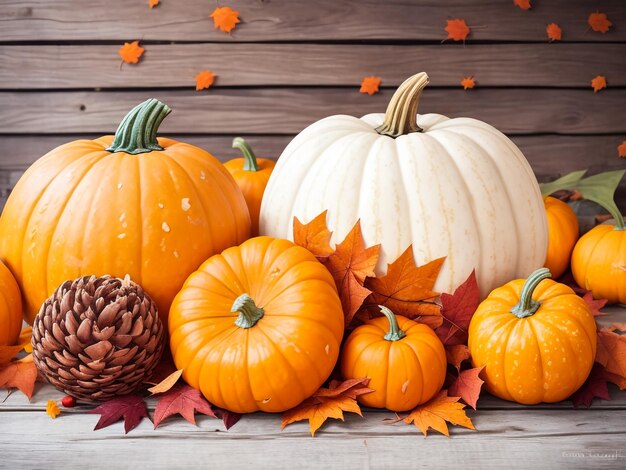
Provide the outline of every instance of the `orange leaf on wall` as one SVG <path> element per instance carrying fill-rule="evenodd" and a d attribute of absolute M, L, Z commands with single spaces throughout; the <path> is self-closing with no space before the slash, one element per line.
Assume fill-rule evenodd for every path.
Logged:
<path fill-rule="evenodd" d="M 513 0 L 513 3 L 521 9 L 523 10 L 527 10 L 531 9 L 531 5 L 530 0 Z"/>
<path fill-rule="evenodd" d="M 229 7 L 218 7 L 209 15 L 214 21 L 214 27 L 224 32 L 229 33 L 236 27 L 236 24 L 240 23 L 239 12 L 233 10 Z"/>
<path fill-rule="evenodd" d="M 591 80 L 591 85 L 595 93 L 607 87 L 607 83 L 605 77 L 601 75 L 598 75 Z"/>
<path fill-rule="evenodd" d="M 476 83 L 472 75 L 468 77 L 464 77 L 461 81 L 460 84 L 463 86 L 464 90 L 472 89 L 475 87 Z"/>
<path fill-rule="evenodd" d="M 450 20 L 447 20 L 447 24 L 444 29 L 448 34 L 447 39 L 451 39 L 455 41 L 465 41 L 471 31 L 469 27 L 463 19 L 454 19 Z"/>
<path fill-rule="evenodd" d="M 546 29 L 547 35 L 550 41 L 560 41 L 562 37 L 562 31 L 560 27 L 555 23 L 550 23 L 547 27 Z"/>
<path fill-rule="evenodd" d="M 140 58 L 146 50 L 139 45 L 139 39 L 130 43 L 125 43 L 118 51 L 119 54 L 123 62 L 128 63 L 137 64 Z"/>
<path fill-rule="evenodd" d="M 617 148 L 618 152 L 618 156 L 622 158 L 626 158 L 626 140 L 624 140 Z"/>
<path fill-rule="evenodd" d="M 588 23 L 590 27 L 593 31 L 604 33 L 608 32 L 613 23 L 606 17 L 608 16 L 604 13 L 596 12 L 590 14 L 588 18 Z"/>
<path fill-rule="evenodd" d="M 360 92 L 362 93 L 366 93 L 371 96 L 379 91 L 379 87 L 382 81 L 380 77 L 372 76 L 364 77 L 361 83 Z"/>
<path fill-rule="evenodd" d="M 205 70 L 197 74 L 195 78 L 196 82 L 196 92 L 201 90 L 206 89 L 213 85 L 215 79 L 215 75 L 209 70 Z"/>

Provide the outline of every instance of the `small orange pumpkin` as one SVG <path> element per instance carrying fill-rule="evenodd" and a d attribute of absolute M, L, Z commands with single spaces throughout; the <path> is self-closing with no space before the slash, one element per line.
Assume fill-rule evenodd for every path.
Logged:
<path fill-rule="evenodd" d="M 275 161 L 262 158 L 257 158 L 249 144 L 242 137 L 236 137 L 233 141 L 232 147 L 239 149 L 242 153 L 244 157 L 234 159 L 227 162 L 224 165 L 234 178 L 241 190 L 245 198 L 250 213 L 251 221 L 251 236 L 257 236 L 259 232 L 259 214 L 263 195 L 271 174 L 275 166 Z"/>
<path fill-rule="evenodd" d="M 0 261 L 0 346 L 12 345 L 17 342 L 20 334 L 22 322 L 22 305 L 20 291 L 16 281 L 9 269 Z"/>
<path fill-rule="evenodd" d="M 258 236 L 212 257 L 188 278 L 172 305 L 169 318 L 170 344 L 176 367 L 183 370 L 183 378 L 193 387 L 199 389 L 211 403 L 234 412 L 245 413 L 258 411 L 279 412 L 292 408 L 313 394 L 328 377 L 336 364 L 344 329 L 344 319 L 340 300 L 331 274 L 309 251 L 286 240 Z"/>
<path fill-rule="evenodd" d="M 530 275 L 526 280 L 520 279 L 514 280 L 492 291 L 475 312 L 470 323 L 468 344 L 474 367 L 485 366 L 484 373 L 485 386 L 490 393 L 500 398 L 524 404 L 534 404 L 542 402 L 558 402 L 571 396 L 586 380 L 594 363 L 596 351 L 596 323 L 585 301 L 574 293 L 569 286 L 547 279 L 551 272 L 546 268 L 541 268 Z"/>
<path fill-rule="evenodd" d="M 369 407 L 384 408 L 394 411 L 406 411 L 428 401 L 439 392 L 445 380 L 446 368 L 446 356 L 443 344 L 431 328 L 402 316 L 397 316 L 387 307 L 379 306 L 384 317 L 377 317 L 358 327 L 351 333 L 343 347 L 340 364 L 342 374 L 345 379 L 366 377 L 370 378 L 369 387 L 376 391 L 358 397 L 359 402 Z"/>
<path fill-rule="evenodd" d="M 548 225 L 548 247 L 545 265 L 550 271 L 555 278 L 560 277 L 565 271 L 569 265 L 572 252 L 578 238 L 579 229 L 577 217 L 572 208 L 566 203 L 558 199 L 549 196 L 544 198 L 544 202 Z"/>

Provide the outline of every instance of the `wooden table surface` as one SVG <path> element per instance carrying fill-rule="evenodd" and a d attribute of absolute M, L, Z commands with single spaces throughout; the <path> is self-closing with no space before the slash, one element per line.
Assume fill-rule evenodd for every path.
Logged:
<path fill-rule="evenodd" d="M 220 420 L 197 414 L 197 428 L 179 417 L 167 419 L 156 431 L 147 419 L 125 436 L 121 422 L 97 431 L 92 431 L 100 416 L 86 413 L 93 406 L 79 406 L 65 411 L 54 421 L 45 412 L 47 399 L 60 400 L 63 394 L 49 385 L 39 384 L 31 402 L 19 392 L 11 393 L 0 405 L 0 468 L 66 469 L 129 468 L 299 468 L 417 468 L 422 467 L 463 468 L 626 468 L 626 392 L 610 386 L 612 401 L 595 400 L 591 409 L 573 409 L 570 402 L 525 406 L 509 403 L 484 394 L 478 403 L 478 411 L 467 411 L 478 431 L 451 426 L 451 438 L 432 432 L 425 439 L 415 427 L 403 423 L 385 424 L 382 420 L 396 416 L 392 412 L 365 410 L 364 418 L 347 413 L 345 423 L 329 420 L 312 439 L 306 422 L 295 423 L 281 431 L 279 415 L 258 413 L 245 416 L 227 432 Z M 598 319 L 601 325 L 626 321 L 626 309 L 612 307 L 604 310 L 609 314 Z M 149 410 L 153 413 L 155 401 L 149 399 Z"/>

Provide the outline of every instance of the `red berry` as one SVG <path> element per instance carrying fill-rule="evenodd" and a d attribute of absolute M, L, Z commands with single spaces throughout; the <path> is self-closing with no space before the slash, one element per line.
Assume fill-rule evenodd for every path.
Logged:
<path fill-rule="evenodd" d="M 76 404 L 76 399 L 73 397 L 68 395 L 68 396 L 63 397 L 62 401 L 61 399 L 61 405 L 62 403 L 63 407 L 68 408 L 74 407 Z"/>

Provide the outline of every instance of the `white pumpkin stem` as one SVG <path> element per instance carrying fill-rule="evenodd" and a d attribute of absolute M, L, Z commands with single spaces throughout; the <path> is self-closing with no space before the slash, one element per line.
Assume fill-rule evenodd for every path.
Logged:
<path fill-rule="evenodd" d="M 386 111 L 383 123 L 375 130 L 380 134 L 389 136 L 395 138 L 413 132 L 420 132 L 424 131 L 417 125 L 417 110 L 421 94 L 424 89 L 429 82 L 429 76 L 424 72 L 420 72 L 404 81 L 395 92 L 390 101 Z"/>

